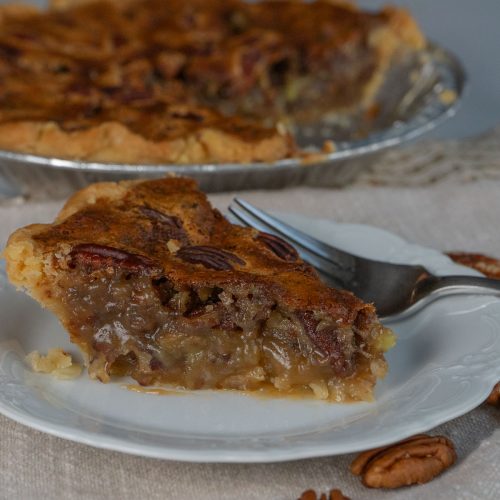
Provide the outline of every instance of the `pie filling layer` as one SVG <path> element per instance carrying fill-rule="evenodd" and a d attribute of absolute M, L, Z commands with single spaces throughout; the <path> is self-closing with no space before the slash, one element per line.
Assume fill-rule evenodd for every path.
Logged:
<path fill-rule="evenodd" d="M 130 375 L 142 385 L 165 383 L 188 389 L 202 389 L 277 390 L 287 394 L 313 395 L 318 398 L 340 401 L 370 399 L 373 384 L 387 372 L 383 352 L 393 344 L 393 334 L 362 311 L 352 326 L 339 327 L 333 319 L 319 313 L 295 312 L 282 307 L 260 287 L 235 286 L 192 288 L 174 286 L 166 277 L 154 278 L 110 269 L 91 272 L 77 265 L 62 276 L 58 284 L 63 310 L 62 318 L 73 339 L 89 356 L 89 372 L 91 376 L 105 382 L 113 375 Z"/>

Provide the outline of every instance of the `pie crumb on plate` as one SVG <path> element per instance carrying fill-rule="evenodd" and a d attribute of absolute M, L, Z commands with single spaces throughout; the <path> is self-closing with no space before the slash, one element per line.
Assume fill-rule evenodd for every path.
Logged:
<path fill-rule="evenodd" d="M 47 355 L 42 355 L 37 351 L 32 351 L 26 356 L 26 360 L 35 372 L 50 374 L 59 379 L 70 379 L 77 378 L 81 373 L 82 369 L 80 365 L 74 362 L 70 354 L 67 353 L 60 348 L 53 348 L 48 351 Z"/>

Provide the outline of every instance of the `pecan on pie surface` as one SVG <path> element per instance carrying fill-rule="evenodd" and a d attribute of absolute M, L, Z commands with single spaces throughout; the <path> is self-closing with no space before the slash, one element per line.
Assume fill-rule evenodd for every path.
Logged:
<path fill-rule="evenodd" d="M 336 401 L 370 400 L 376 380 L 384 376 L 387 368 L 383 353 L 394 344 L 394 334 L 379 323 L 372 305 L 364 303 L 350 293 L 329 288 L 321 282 L 313 269 L 301 260 L 293 248 L 281 240 L 255 230 L 230 224 L 207 200 L 191 180 L 182 177 L 148 181 L 129 181 L 91 185 L 71 197 L 53 224 L 35 224 L 18 230 L 10 238 L 5 251 L 8 279 L 55 313 L 86 357 L 90 376 L 106 383 L 112 375 L 129 375 L 143 385 L 168 384 L 189 389 L 227 389 L 271 391 L 279 395 L 301 395 Z"/>
<path fill-rule="evenodd" d="M 297 148 L 284 123 L 307 123 L 331 112 L 342 114 L 354 110 L 373 109 L 375 96 L 392 64 L 423 49 L 426 40 L 407 11 L 388 7 L 377 13 L 368 13 L 335 1 L 320 0 L 310 3 L 291 0 L 266 0 L 252 4 L 239 0 L 122 0 L 78 1 L 60 2 L 67 6 L 42 12 L 13 5 L 0 6 L 0 148 L 49 156 L 118 163 L 183 163 L 273 161 L 297 154 Z"/>

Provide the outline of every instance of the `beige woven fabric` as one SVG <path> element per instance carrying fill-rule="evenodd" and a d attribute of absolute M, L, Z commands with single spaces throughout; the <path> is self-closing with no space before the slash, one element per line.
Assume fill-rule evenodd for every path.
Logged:
<path fill-rule="evenodd" d="M 364 488 L 348 470 L 352 455 L 274 464 L 193 464 L 149 459 L 100 450 L 45 435 L 0 416 L 0 499 L 140 499 L 274 500 L 294 500 L 307 488 L 325 491 L 336 486 L 353 499 L 478 499 L 500 499 L 500 409 L 483 406 L 432 431 L 449 436 L 457 445 L 459 461 L 452 469 L 429 484 L 395 491 L 375 491 Z M 500 256 L 500 233 L 498 229 L 500 210 L 500 181 L 492 180 L 458 184 L 452 180 L 424 188 L 402 187 L 371 187 L 361 185 L 342 190 L 329 190 L 300 188 L 277 192 L 248 192 L 240 195 L 264 208 L 282 211 L 292 211 L 348 222 L 368 223 L 388 229 L 410 240 L 444 250 L 460 249 L 481 251 Z M 0 208 L 0 246 L 14 228 L 28 223 L 51 220 L 60 206 L 61 202 L 25 203 L 19 200 L 5 203 Z M 223 210 L 231 198 L 230 194 L 211 196 L 212 201 Z"/>

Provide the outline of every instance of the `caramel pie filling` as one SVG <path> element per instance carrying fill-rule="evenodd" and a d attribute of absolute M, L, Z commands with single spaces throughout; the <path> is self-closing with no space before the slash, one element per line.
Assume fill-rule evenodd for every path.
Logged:
<path fill-rule="evenodd" d="M 339 327 L 335 320 L 318 314 L 292 311 L 281 308 L 267 292 L 259 287 L 237 286 L 191 288 L 177 287 L 166 277 L 155 278 L 109 269 L 90 272 L 78 265 L 65 273 L 58 283 L 64 310 L 63 321 L 73 340 L 88 354 L 90 376 L 107 383 L 112 375 L 130 375 L 142 385 L 164 383 L 188 389 L 278 390 L 286 394 L 300 394 L 338 401 L 370 399 L 372 386 L 387 371 L 383 353 L 392 341 L 392 333 L 361 311 L 353 325 Z"/>

